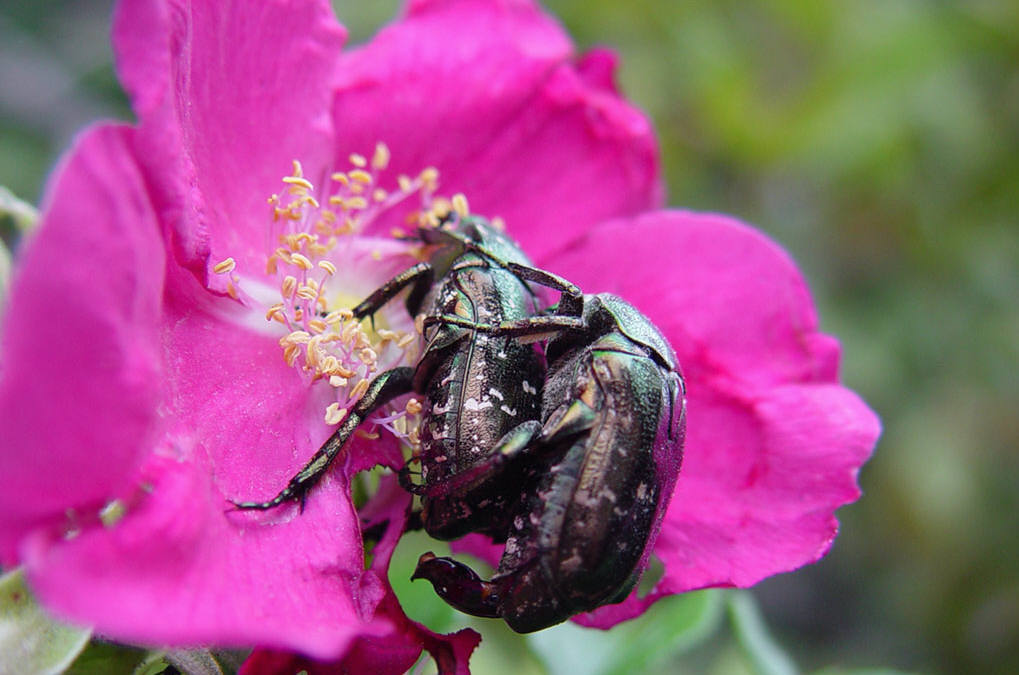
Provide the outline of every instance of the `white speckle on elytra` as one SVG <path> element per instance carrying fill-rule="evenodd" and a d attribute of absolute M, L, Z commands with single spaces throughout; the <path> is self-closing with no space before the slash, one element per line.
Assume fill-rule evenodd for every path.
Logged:
<path fill-rule="evenodd" d="M 480 402 L 473 397 L 468 399 L 464 403 L 464 409 L 468 411 L 478 411 L 493 407 L 494 404 L 489 400 L 485 399 Z"/>
<path fill-rule="evenodd" d="M 514 409 L 512 409 L 505 405 L 500 405 L 500 409 L 511 417 L 515 417 L 517 415 L 517 411 Z"/>
<path fill-rule="evenodd" d="M 528 381 L 524 380 L 522 383 L 522 388 L 526 393 L 533 394 L 537 394 L 537 389 L 530 385 Z"/>

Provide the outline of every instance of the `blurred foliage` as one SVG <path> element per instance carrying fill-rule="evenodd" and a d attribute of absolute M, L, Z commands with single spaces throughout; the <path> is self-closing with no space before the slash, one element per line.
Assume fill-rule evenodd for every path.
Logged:
<path fill-rule="evenodd" d="M 621 88 L 656 121 L 671 205 L 728 212 L 761 227 L 791 251 L 812 284 L 824 329 L 843 339 L 845 380 L 881 413 L 886 430 L 876 455 L 860 475 L 865 498 L 842 512 L 843 531 L 830 556 L 813 567 L 763 583 L 754 591 L 775 637 L 804 669 L 846 674 L 854 668 L 884 666 L 933 672 L 1019 672 L 1019 489 L 1019 331 L 1016 209 L 1019 196 L 1019 4 L 1008 0 L 858 0 L 852 3 L 798 0 L 546 0 L 582 48 L 606 43 L 619 51 Z M 108 2 L 25 1 L 4 3 L 0 20 L 0 182 L 30 201 L 38 201 L 46 173 L 77 129 L 100 117 L 132 119 L 110 65 Z M 396 12 L 397 1 L 336 0 L 337 11 L 358 43 Z M 699 672 L 742 672 L 734 634 L 707 648 L 714 656 L 683 656 Z"/>

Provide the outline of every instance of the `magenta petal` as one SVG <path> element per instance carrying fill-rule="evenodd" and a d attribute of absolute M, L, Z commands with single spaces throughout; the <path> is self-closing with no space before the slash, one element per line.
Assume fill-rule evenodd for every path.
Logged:
<path fill-rule="evenodd" d="M 559 251 L 538 258 L 539 265 L 560 273 L 589 292 L 614 292 L 635 304 L 663 330 L 680 356 L 686 376 L 693 378 L 692 368 L 703 367 L 762 385 L 795 381 L 836 381 L 839 346 L 833 339 L 817 332 L 817 317 L 807 288 L 789 255 L 762 234 L 727 216 L 666 210 L 600 225 Z"/>
<path fill-rule="evenodd" d="M 243 499 L 273 494 L 319 445 L 329 431 L 324 424 L 307 425 L 305 410 L 318 404 L 309 399 L 307 385 L 284 363 L 274 339 L 232 323 L 228 311 L 238 307 L 224 298 L 196 298 L 202 291 L 193 278 L 177 269 L 170 276 L 163 331 L 157 342 L 163 350 L 165 397 L 158 405 L 162 433 L 146 447 L 152 453 L 139 474 L 118 492 L 127 513 L 112 527 L 85 521 L 79 534 L 67 541 L 37 532 L 23 548 L 23 562 L 44 604 L 60 615 L 93 625 L 101 633 L 144 644 L 268 645 L 293 648 L 321 658 L 336 658 L 356 636 L 392 630 L 388 620 L 372 618 L 382 595 L 365 586 L 358 516 L 351 503 L 346 478 L 326 478 L 312 491 L 302 515 L 293 504 L 265 514 L 229 512 L 228 497 Z"/>
<path fill-rule="evenodd" d="M 871 452 L 880 428 L 876 417 L 856 395 L 840 385 L 789 385 L 755 393 L 750 401 L 711 395 L 691 396 L 687 451 L 682 475 L 655 551 L 667 564 L 667 573 L 658 590 L 671 593 L 720 584 L 747 587 L 770 575 L 816 561 L 828 551 L 838 529 L 833 510 L 859 497 L 855 474 Z"/>
<path fill-rule="evenodd" d="M 163 285 L 163 247 L 158 227 L 144 196 L 144 188 L 128 148 L 132 130 L 107 125 L 82 134 L 52 182 L 39 229 L 21 253 L 6 313 L 3 340 L 4 367 L 0 390 L 0 437 L 4 438 L 0 461 L 0 559 L 12 564 L 18 540 L 34 527 L 57 531 L 66 523 L 67 506 L 99 508 L 111 498 L 144 457 L 147 440 L 153 436 L 159 392 L 158 307 Z"/>
<path fill-rule="evenodd" d="M 633 214 L 658 205 L 661 199 L 657 151 L 649 121 L 607 87 L 613 65 L 602 51 L 577 66 L 572 63 L 572 46 L 560 27 L 529 2 L 494 2 L 483 0 L 414 2 L 405 18 L 380 33 L 371 43 L 344 56 L 333 118 L 338 132 L 337 156 L 370 151 L 378 140 L 386 142 L 392 151 L 394 171 L 414 175 L 426 166 L 438 167 L 443 194 L 465 193 L 475 213 L 504 217 L 510 232 L 535 256 L 557 247 L 603 219 Z"/>
<path fill-rule="evenodd" d="M 716 215 L 668 212 L 602 225 L 541 263 L 571 279 L 586 290 L 615 292 L 633 302 L 659 325 L 673 344 L 685 375 L 689 391 L 686 445 L 682 472 L 654 552 L 666 565 L 665 576 L 648 597 L 601 609 L 580 619 L 582 623 L 604 627 L 637 614 L 661 595 L 710 586 L 748 586 L 765 577 L 815 561 L 827 551 L 836 532 L 835 509 L 857 498 L 856 472 L 869 455 L 881 428 L 875 415 L 855 394 L 837 384 L 838 345 L 819 332 L 808 290 L 790 258 L 764 236 L 731 219 Z"/>
<path fill-rule="evenodd" d="M 335 483 L 319 491 L 334 496 L 332 508 L 309 508 L 302 517 L 292 517 L 283 525 L 267 526 L 243 514 L 226 514 L 221 494 L 209 484 L 209 459 L 197 456 L 191 460 L 154 456 L 142 474 L 151 488 L 130 507 L 123 521 L 109 528 L 89 528 L 73 540 L 57 544 L 44 540 L 30 541 L 24 561 L 32 584 L 45 604 L 60 615 L 91 622 L 98 632 L 140 644 L 184 645 L 207 644 L 244 646 L 254 643 L 290 646 L 320 657 L 337 656 L 358 633 L 386 631 L 386 625 L 363 624 L 355 592 L 361 553 L 357 517 L 347 500 L 337 499 Z"/>
<path fill-rule="evenodd" d="M 382 637 L 364 636 L 354 643 L 344 658 L 342 673 L 403 673 L 411 666 L 423 647 L 435 659 L 440 675 L 469 675 L 469 657 L 480 641 L 480 635 L 468 628 L 449 635 L 439 635 L 406 617 L 387 579 L 389 564 L 399 538 L 406 528 L 406 516 L 411 497 L 399 487 L 394 475 L 384 480 L 374 498 L 362 511 L 361 516 L 369 523 L 388 521 L 389 527 L 379 543 L 372 549 L 373 559 L 368 575 L 376 574 L 385 590 L 385 594 L 376 611 L 394 622 L 395 631 Z"/>
<path fill-rule="evenodd" d="M 168 0 L 124 0 L 119 6 L 113 31 L 118 69 L 140 119 L 139 147 L 160 216 L 175 228 L 181 261 L 198 272 L 231 255 L 243 270 L 264 270 L 268 216 L 267 197 L 280 189 L 280 179 L 291 172 L 293 159 L 301 160 L 310 179 L 320 183 L 330 165 L 332 129 L 328 111 L 336 65 L 345 36 L 326 0 L 306 0 L 227 3 Z"/>
<path fill-rule="evenodd" d="M 382 480 L 378 493 L 362 510 L 360 515 L 368 527 L 388 522 L 385 533 L 372 550 L 372 563 L 364 578 L 363 584 L 381 592 L 381 598 L 375 609 L 376 616 L 389 618 L 393 629 L 384 634 L 362 636 L 352 644 L 341 660 L 330 662 L 313 661 L 299 655 L 261 649 L 255 651 L 241 669 L 241 675 L 267 675 L 271 673 L 307 671 L 311 675 L 335 675 L 350 673 L 371 673 L 375 675 L 398 675 L 407 671 L 415 662 L 423 649 L 429 651 L 442 675 L 467 675 L 469 657 L 480 641 L 480 636 L 469 628 L 450 635 L 438 635 L 406 617 L 387 580 L 388 569 L 393 551 L 406 525 L 406 515 L 411 496 L 400 488 L 393 475 Z"/>
<path fill-rule="evenodd" d="M 282 359 L 276 337 L 247 329 L 238 304 L 212 295 L 165 257 L 162 240 L 132 153 L 134 130 L 104 126 L 84 136 L 59 174 L 40 229 L 20 260 L 4 328 L 5 369 L 0 387 L 4 451 L 0 456 L 0 529 L 5 563 L 21 562 L 42 601 L 58 615 L 95 627 L 100 633 L 144 644 L 267 644 L 293 647 L 318 656 L 337 657 L 354 637 L 392 629 L 389 620 L 372 618 L 382 596 L 364 583 L 359 524 L 344 477 L 325 479 L 310 497 L 302 517 L 293 506 L 263 516 L 228 512 L 227 497 L 243 498 L 277 489 L 328 435 L 320 401 L 311 400 L 308 385 Z M 115 498 L 124 514 L 102 523 L 99 510 Z"/>

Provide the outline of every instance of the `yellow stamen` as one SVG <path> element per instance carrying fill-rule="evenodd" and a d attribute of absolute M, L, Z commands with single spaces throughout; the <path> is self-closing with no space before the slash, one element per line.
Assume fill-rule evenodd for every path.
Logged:
<path fill-rule="evenodd" d="M 303 344 L 307 344 L 310 340 L 311 336 L 308 332 L 300 330 L 296 330 L 280 339 L 280 343 L 286 345 L 292 345 L 294 346 Z"/>
<path fill-rule="evenodd" d="M 367 379 L 359 380 L 350 393 L 350 397 L 353 401 L 361 398 L 367 390 L 369 386 L 369 382 Z"/>
<path fill-rule="evenodd" d="M 293 262 L 303 269 L 306 270 L 311 270 L 314 266 L 310 260 L 305 256 L 299 253 L 293 253 L 292 258 Z"/>
<path fill-rule="evenodd" d="M 433 167 L 428 167 L 421 172 L 419 177 L 426 189 L 432 191 L 436 189 L 438 180 L 439 173 L 437 169 Z"/>
<path fill-rule="evenodd" d="M 365 157 L 361 155 L 356 153 L 349 154 L 349 160 L 351 164 L 358 168 L 363 168 L 367 165 L 367 161 Z"/>
<path fill-rule="evenodd" d="M 302 187 L 309 190 L 313 189 L 313 184 L 305 178 L 298 176 L 287 176 L 282 179 L 284 183 Z"/>
<path fill-rule="evenodd" d="M 342 320 L 348 320 L 353 318 L 353 314 L 351 310 L 343 308 L 329 313 L 324 319 L 328 324 L 336 323 Z"/>
<path fill-rule="evenodd" d="M 219 274 L 229 273 L 235 269 L 236 265 L 235 259 L 231 257 L 227 257 L 226 259 L 216 264 L 213 268 L 214 273 Z"/>
<path fill-rule="evenodd" d="M 469 206 L 466 197 L 463 193 L 457 193 L 452 197 L 451 204 L 454 211 L 462 217 L 467 217 L 469 214 Z"/>
<path fill-rule="evenodd" d="M 376 146 L 371 162 L 371 167 L 377 171 L 381 171 L 387 168 L 391 157 L 389 149 L 387 145 L 380 142 Z"/>
<path fill-rule="evenodd" d="M 363 184 L 371 184 L 373 180 L 371 174 L 364 170 L 360 169 L 354 169 L 349 172 L 349 177 L 353 180 Z"/>
<path fill-rule="evenodd" d="M 327 407 L 325 417 L 325 422 L 330 425 L 334 425 L 340 423 L 346 415 L 348 411 L 346 408 L 340 408 L 339 404 L 334 402 Z"/>

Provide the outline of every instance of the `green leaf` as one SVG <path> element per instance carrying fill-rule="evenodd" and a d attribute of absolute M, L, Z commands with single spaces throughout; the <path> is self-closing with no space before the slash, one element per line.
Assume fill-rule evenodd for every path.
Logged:
<path fill-rule="evenodd" d="M 583 627 L 570 622 L 527 636 L 530 644 L 552 673 L 569 672 L 581 672 L 600 675 L 616 675 L 643 672 L 655 672 L 656 665 L 702 642 L 716 630 L 723 614 L 722 597 L 718 591 L 702 591 L 662 599 L 641 616 L 631 621 L 620 624 L 608 631 Z"/>
<path fill-rule="evenodd" d="M 71 665 L 64 675 L 136 675 L 142 664 L 147 664 L 151 660 L 143 649 L 104 641 L 97 639 L 93 639 Z"/>
<path fill-rule="evenodd" d="M 74 627 L 57 622 L 47 615 L 36 601 L 25 583 L 23 574 L 19 568 L 0 577 L 0 672 L 7 673 L 19 672 L 44 674 L 61 672 L 67 668 L 88 642 L 91 630 Z"/>
<path fill-rule="evenodd" d="M 854 668 L 828 667 L 814 672 L 814 675 L 914 675 L 913 671 L 904 671 L 893 669 L 880 667 L 868 668 Z"/>
<path fill-rule="evenodd" d="M 734 633 L 737 640 L 756 671 L 762 675 L 796 675 L 799 671 L 794 662 L 770 635 L 760 611 L 751 593 L 747 591 L 730 591 L 728 595 L 728 607 Z"/>

